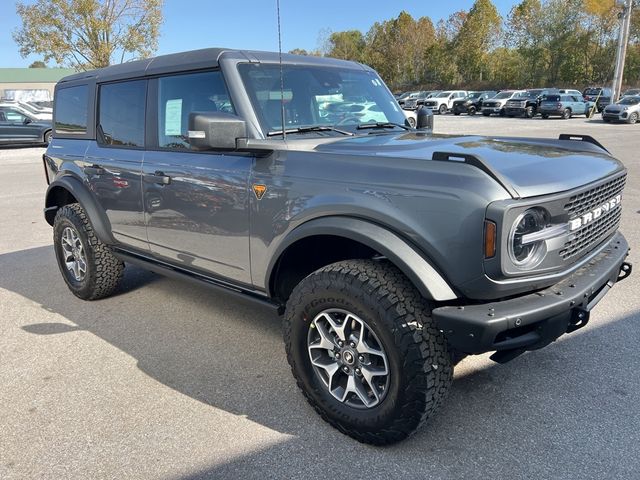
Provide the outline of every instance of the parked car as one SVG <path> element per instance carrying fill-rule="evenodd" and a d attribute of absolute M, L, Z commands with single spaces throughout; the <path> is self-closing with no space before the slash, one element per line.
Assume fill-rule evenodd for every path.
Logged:
<path fill-rule="evenodd" d="M 596 104 L 597 112 L 602 112 L 606 106 L 611 103 L 612 92 L 612 88 L 602 87 L 589 87 L 584 90 L 582 94 L 585 100 L 597 103 Z"/>
<path fill-rule="evenodd" d="M 40 144 L 48 144 L 51 139 L 52 126 L 51 121 L 37 119 L 26 114 L 14 107 L 0 106 L 0 145 Z"/>
<path fill-rule="evenodd" d="M 630 89 L 625 91 L 621 96 L 622 98 L 632 96 L 640 96 L 640 89 L 637 89 L 633 88 L 635 89 Z"/>
<path fill-rule="evenodd" d="M 419 107 L 424 105 L 426 100 L 430 98 L 440 92 L 434 91 L 420 91 L 406 99 L 403 108 L 407 110 L 417 110 Z"/>
<path fill-rule="evenodd" d="M 415 95 L 419 92 L 405 92 L 401 94 L 396 96 L 396 98 L 400 106 L 403 106 L 406 100 L 412 95 Z"/>
<path fill-rule="evenodd" d="M 436 94 L 424 102 L 424 106 L 435 113 L 444 114 L 452 109 L 454 101 L 465 98 L 469 93 L 466 91 L 444 91 Z"/>
<path fill-rule="evenodd" d="M 539 110 L 543 119 L 547 119 L 551 116 L 559 116 L 564 119 L 568 119 L 575 115 L 582 115 L 589 116 L 593 102 L 585 100 L 582 96 L 563 94 L 549 95 L 542 100 Z"/>
<path fill-rule="evenodd" d="M 304 396 L 327 423 L 360 441 L 379 445 L 402 441 L 437 412 L 451 388 L 456 361 L 469 354 L 493 353 L 491 359 L 503 363 L 587 325 L 591 311 L 615 283 L 630 276 L 629 246 L 619 229 L 627 170 L 592 137 L 575 135 L 538 139 L 433 134 L 422 128 L 432 116 L 421 108 L 416 131 L 404 125 L 404 115 L 377 72 L 359 63 L 329 58 L 224 49 L 203 49 L 141 60 L 68 76 L 56 84 L 54 137 L 42 160 L 48 188 L 44 196 L 44 219 L 52 226 L 53 250 L 62 280 L 75 297 L 93 301 L 114 294 L 123 278 L 126 263 L 233 294 L 283 315 L 282 327 L 287 361 Z M 339 125 L 320 115 L 320 103 L 335 102 L 356 91 L 379 106 L 387 121 L 363 124 L 363 117 L 348 116 Z M 248 376 L 265 366 L 260 347 L 227 363 L 234 375 Z M 533 370 L 541 357 L 535 355 L 519 365 Z M 509 414 L 520 419 L 527 406 L 515 405 Z M 574 360 L 589 359 L 588 341 Z M 231 104 L 234 113 L 221 112 L 219 106 Z M 56 291 L 57 302 L 72 301 Z M 566 368 L 565 376 L 575 378 L 574 368 Z M 121 203 L 116 191 L 128 189 Z M 170 294 L 156 301 L 173 302 Z M 257 318 L 256 336 L 263 331 Z M 170 308 L 165 315 L 181 314 Z"/>
<path fill-rule="evenodd" d="M 619 122 L 625 122 L 631 124 L 637 123 L 640 117 L 640 95 L 634 96 L 626 96 L 616 103 L 606 106 L 602 113 L 603 122 L 610 122 L 614 121 Z"/>
<path fill-rule="evenodd" d="M 466 113 L 469 115 L 475 115 L 481 108 L 484 101 L 495 96 L 498 92 L 494 91 L 479 91 L 477 92 L 469 92 L 466 98 L 455 100 L 453 103 L 452 111 L 455 115 L 459 115 L 462 113 Z"/>
<path fill-rule="evenodd" d="M 52 119 L 52 110 L 37 108 L 27 103 L 12 101 L 0 101 L 0 107 L 9 107 L 22 113 L 28 116 L 32 119 L 51 121 Z"/>
<path fill-rule="evenodd" d="M 500 91 L 497 95 L 483 102 L 481 113 L 485 116 L 489 116 L 493 114 L 497 114 L 504 117 L 506 113 L 505 108 L 507 101 L 515 97 L 516 96 L 525 92 L 524 90 L 503 90 L 505 91 Z"/>
<path fill-rule="evenodd" d="M 540 103 L 544 97 L 550 94 L 555 94 L 559 93 L 557 89 L 549 88 L 544 89 L 532 89 L 515 95 L 505 103 L 505 114 L 509 117 L 521 117 L 532 118 L 537 115 Z"/>

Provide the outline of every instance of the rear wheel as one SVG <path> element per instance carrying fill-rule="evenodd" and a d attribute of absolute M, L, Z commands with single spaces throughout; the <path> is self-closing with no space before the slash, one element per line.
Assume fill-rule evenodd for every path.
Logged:
<path fill-rule="evenodd" d="M 452 380 L 453 367 L 446 340 L 431 318 L 429 305 L 403 274 L 389 263 L 366 260 L 353 260 L 339 262 L 320 269 L 307 277 L 295 288 L 287 304 L 284 325 L 284 336 L 288 360 L 297 383 L 307 399 L 323 419 L 342 432 L 362 442 L 380 445 L 397 442 L 407 437 L 435 412 L 446 397 Z"/>
<path fill-rule="evenodd" d="M 562 118 L 566 120 L 571 118 L 572 114 L 571 110 L 567 108 L 563 110 Z"/>
<path fill-rule="evenodd" d="M 45 144 L 48 145 L 51 143 L 52 135 L 52 131 L 50 130 L 46 132 L 45 133 L 43 139 Z"/>
<path fill-rule="evenodd" d="M 54 247 L 59 267 L 66 284 L 73 294 L 85 300 L 94 300 L 108 296 L 113 293 L 118 286 L 122 278 L 124 270 L 124 264 L 114 256 L 110 249 L 97 238 L 90 223 L 85 210 L 77 203 L 64 206 L 59 209 L 54 220 Z"/>

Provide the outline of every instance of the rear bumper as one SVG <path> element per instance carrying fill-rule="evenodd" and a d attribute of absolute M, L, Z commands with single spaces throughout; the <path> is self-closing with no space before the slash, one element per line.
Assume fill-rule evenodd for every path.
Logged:
<path fill-rule="evenodd" d="M 432 313 L 439 328 L 444 331 L 450 344 L 456 349 L 466 353 L 475 354 L 493 351 L 518 353 L 543 347 L 563 334 L 584 326 L 588 320 L 590 311 L 617 281 L 630 275 L 631 265 L 625 262 L 629 248 L 623 235 L 617 232 L 602 251 L 586 265 L 562 281 L 541 291 L 501 301 L 463 306 L 445 306 L 434 309 Z"/>

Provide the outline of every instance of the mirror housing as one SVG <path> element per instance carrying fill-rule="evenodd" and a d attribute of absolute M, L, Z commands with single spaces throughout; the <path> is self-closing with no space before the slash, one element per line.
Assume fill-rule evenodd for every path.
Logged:
<path fill-rule="evenodd" d="M 434 121 L 434 116 L 432 112 L 427 107 L 421 106 L 417 111 L 416 129 L 421 130 L 433 131 Z"/>
<path fill-rule="evenodd" d="M 25 125 L 29 125 L 28 124 L 32 123 L 32 121 L 29 117 L 25 117 L 23 121 L 24 126 Z"/>
<path fill-rule="evenodd" d="M 195 150 L 223 150 L 230 151 L 238 149 L 238 139 L 247 137 L 246 122 L 235 115 L 222 112 L 193 112 L 189 114 L 188 130 L 187 134 L 189 143 Z"/>

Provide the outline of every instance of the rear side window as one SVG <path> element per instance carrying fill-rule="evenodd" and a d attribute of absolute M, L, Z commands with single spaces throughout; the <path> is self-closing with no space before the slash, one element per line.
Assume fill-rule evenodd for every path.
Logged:
<path fill-rule="evenodd" d="M 560 96 L 558 95 L 549 95 L 544 99 L 547 101 L 560 101 Z"/>
<path fill-rule="evenodd" d="M 88 97 L 88 85 L 81 85 L 57 90 L 54 105 L 55 129 L 56 133 L 68 135 L 85 135 L 87 131 Z"/>
<path fill-rule="evenodd" d="M 146 80 L 136 80 L 110 84 L 101 85 L 99 92 L 98 125 L 97 139 L 100 144 L 104 145 L 126 147 L 144 147 L 146 92 Z"/>
<path fill-rule="evenodd" d="M 224 81 L 221 72 L 217 71 L 175 75 L 161 78 L 158 82 L 158 140 L 160 148 L 177 149 L 190 149 L 188 133 L 189 114 L 193 112 L 218 112 L 235 113 Z"/>

